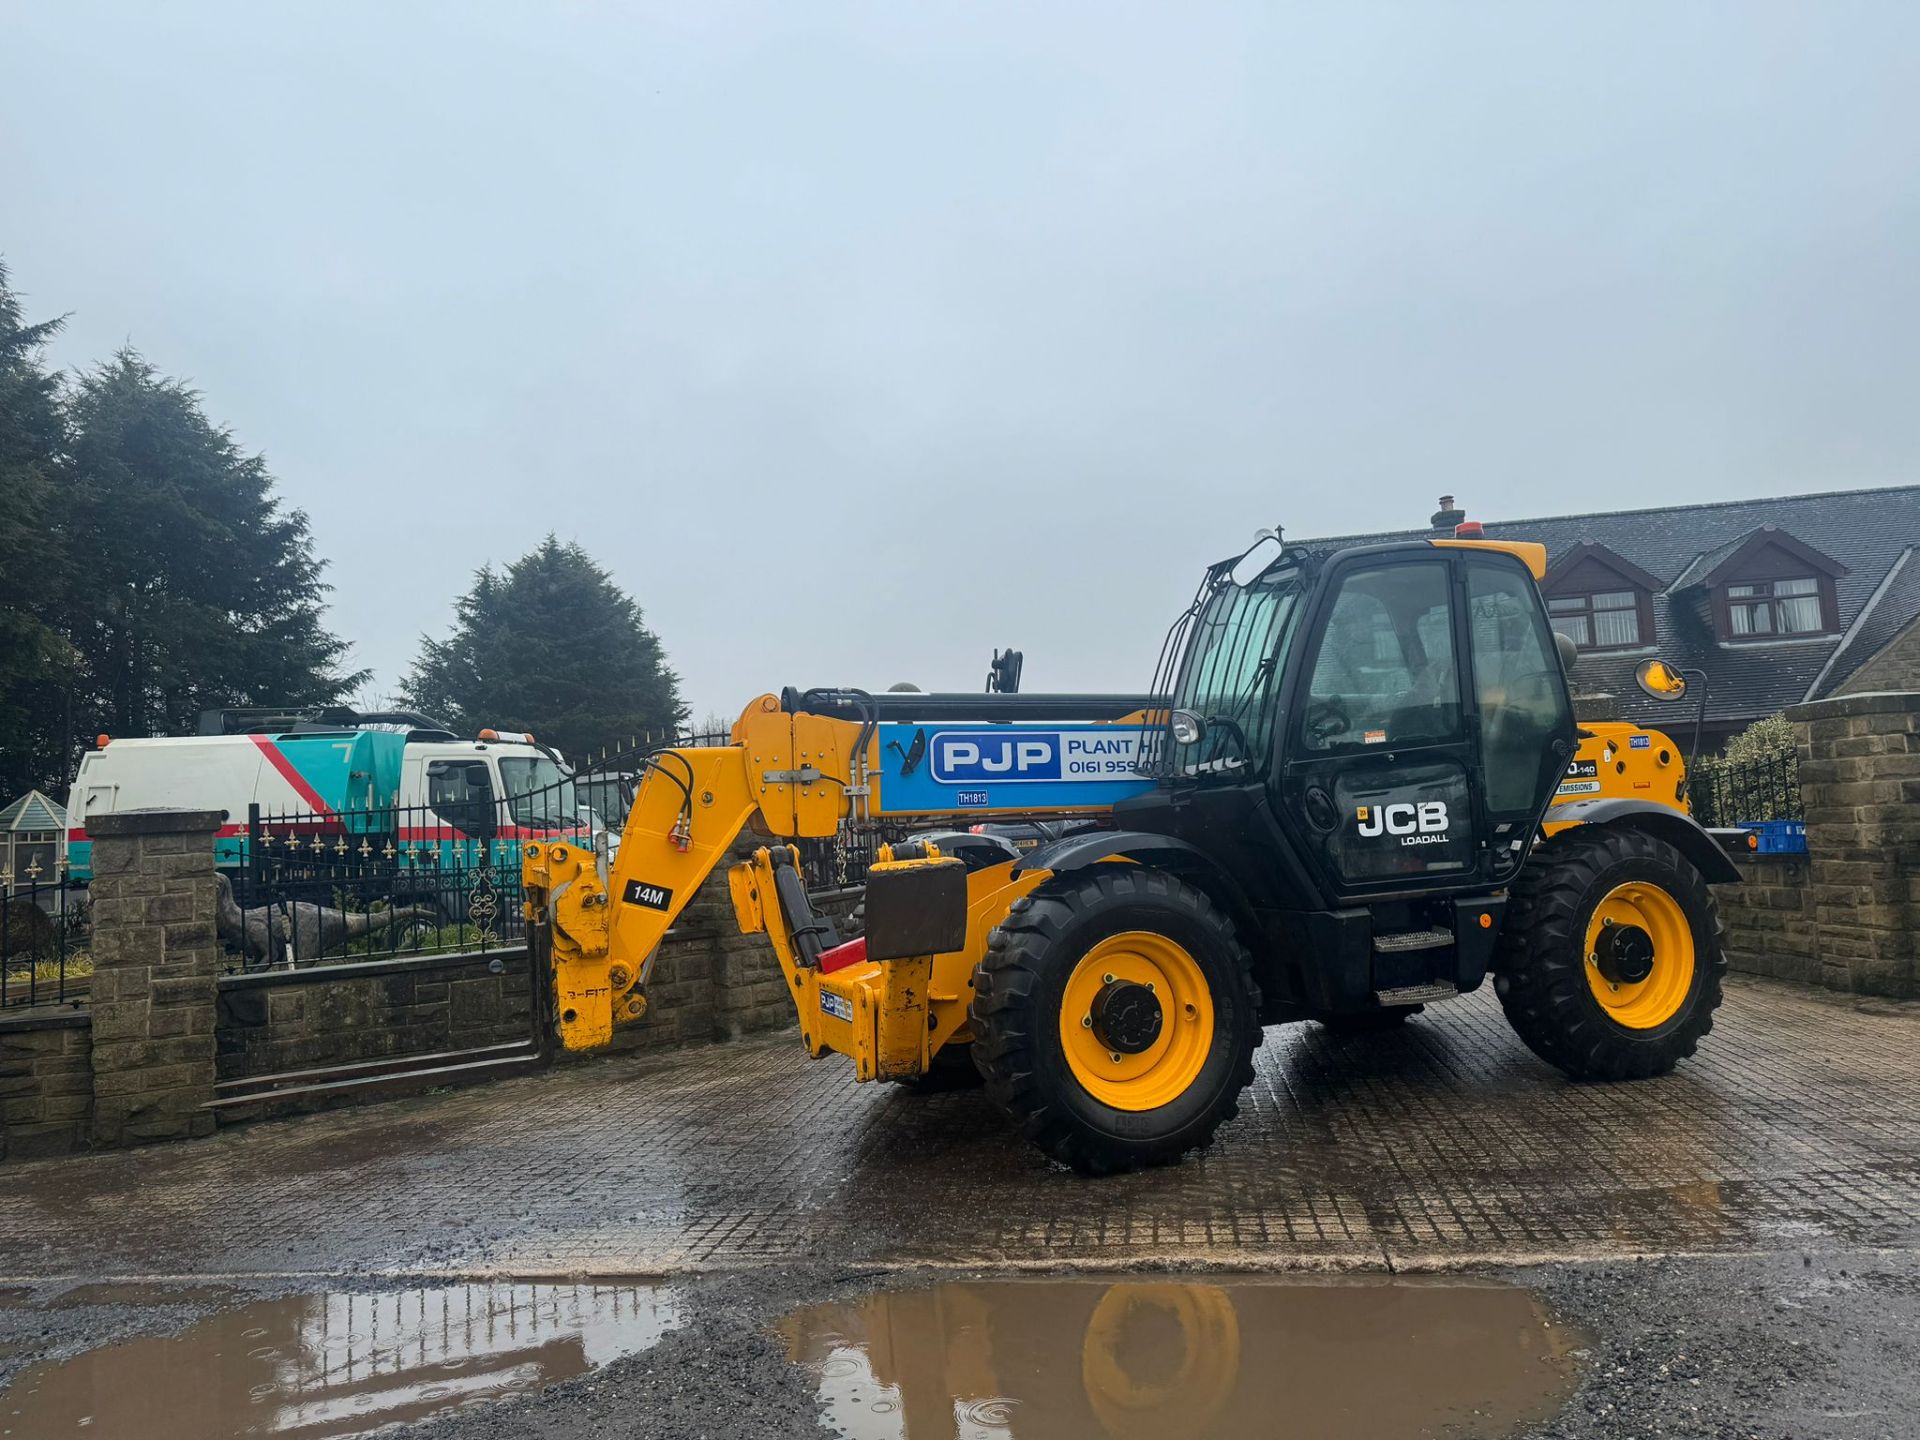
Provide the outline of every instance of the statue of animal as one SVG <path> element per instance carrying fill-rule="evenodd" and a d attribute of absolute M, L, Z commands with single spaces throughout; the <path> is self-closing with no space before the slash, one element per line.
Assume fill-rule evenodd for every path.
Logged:
<path fill-rule="evenodd" d="M 249 957 L 271 962 L 285 957 L 289 945 L 298 960 L 344 955 L 353 941 L 419 920 L 438 922 L 438 913 L 433 907 L 414 905 L 367 911 L 346 911 L 305 901 L 281 902 L 241 910 L 226 875 L 217 875 L 216 929 L 222 939 Z"/>

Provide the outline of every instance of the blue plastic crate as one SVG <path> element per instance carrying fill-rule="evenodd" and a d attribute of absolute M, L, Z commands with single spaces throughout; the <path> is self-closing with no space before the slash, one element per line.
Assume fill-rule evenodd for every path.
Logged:
<path fill-rule="evenodd" d="M 1760 822 L 1738 822 L 1738 827 L 1752 833 L 1758 841 L 1753 853 L 1804 854 L 1807 850 L 1805 821 L 1784 820 Z"/>

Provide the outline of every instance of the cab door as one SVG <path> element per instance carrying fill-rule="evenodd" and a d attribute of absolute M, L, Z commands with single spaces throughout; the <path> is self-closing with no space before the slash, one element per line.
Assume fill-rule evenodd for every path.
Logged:
<path fill-rule="evenodd" d="M 1575 748 L 1576 729 L 1566 679 L 1541 598 L 1530 574 L 1517 560 L 1486 552 L 1469 552 L 1458 560 L 1464 570 L 1465 630 L 1472 657 L 1470 719 L 1477 736 L 1479 774 L 1475 787 L 1478 829 L 1485 838 L 1484 878 L 1504 882 L 1520 867 Z"/>
<path fill-rule="evenodd" d="M 1439 550 L 1404 550 L 1336 560 L 1309 621 L 1308 644 L 1292 687 L 1281 771 L 1281 811 L 1333 897 L 1358 898 L 1470 880 L 1477 869 L 1480 829 L 1472 792 L 1478 766 L 1462 662 L 1465 650 L 1460 577 L 1455 558 Z"/>

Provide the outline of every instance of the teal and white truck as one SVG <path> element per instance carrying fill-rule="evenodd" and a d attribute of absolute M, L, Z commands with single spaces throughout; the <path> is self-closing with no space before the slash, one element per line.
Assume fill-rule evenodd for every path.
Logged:
<path fill-rule="evenodd" d="M 198 735 L 128 739 L 104 736 L 82 759 L 68 802 L 70 873 L 79 881 L 91 878 L 90 820 L 122 810 L 164 808 L 225 811 L 215 842 L 216 866 L 239 871 L 249 861 L 250 818 L 258 817 L 268 835 L 280 829 L 332 846 L 408 846 L 417 860 L 470 863 L 477 850 L 497 843 L 589 831 L 565 759 L 527 734 L 483 730 L 466 740 L 430 720 L 403 711 L 361 714 L 341 708 L 315 711 L 213 711 L 203 714 Z"/>

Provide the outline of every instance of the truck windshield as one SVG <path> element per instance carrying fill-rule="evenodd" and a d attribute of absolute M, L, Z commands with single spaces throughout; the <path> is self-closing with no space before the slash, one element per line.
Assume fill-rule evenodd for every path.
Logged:
<path fill-rule="evenodd" d="M 513 822 L 517 825 L 548 828 L 575 828 L 580 823 L 573 779 L 548 757 L 500 756 L 498 762 L 506 803 Z"/>
<path fill-rule="evenodd" d="M 1223 584 L 1206 600 L 1197 618 L 1173 694 L 1173 708 L 1191 711 L 1206 721 L 1206 733 L 1197 745 L 1186 747 L 1175 758 L 1175 773 L 1196 773 L 1222 767 L 1259 769 L 1265 762 L 1273 722 L 1272 689 L 1290 646 L 1300 587 L 1298 569 L 1288 565 L 1243 588 Z"/>

